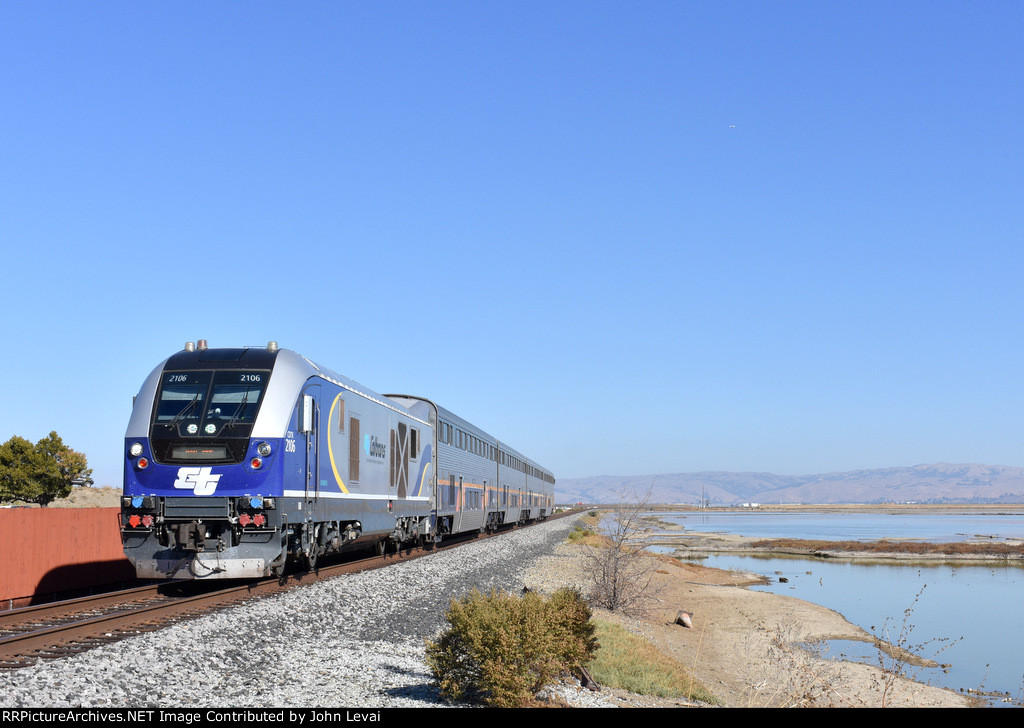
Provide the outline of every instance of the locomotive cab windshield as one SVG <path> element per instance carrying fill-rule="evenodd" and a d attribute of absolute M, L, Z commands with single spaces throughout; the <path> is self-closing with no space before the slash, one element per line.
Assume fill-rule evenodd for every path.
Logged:
<path fill-rule="evenodd" d="M 151 440 L 156 461 L 168 463 L 185 462 L 236 463 L 245 459 L 249 439 L 270 375 L 270 370 L 165 370 L 162 375 L 151 422 Z"/>

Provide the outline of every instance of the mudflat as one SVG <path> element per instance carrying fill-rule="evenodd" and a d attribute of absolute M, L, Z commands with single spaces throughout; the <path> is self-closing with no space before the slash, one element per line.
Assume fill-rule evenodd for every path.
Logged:
<path fill-rule="evenodd" d="M 969 696 L 921 683 L 880 666 L 824 659 L 814 654 L 813 643 L 833 639 L 874 641 L 874 637 L 828 608 L 788 596 L 750 590 L 761 576 L 720 570 L 665 557 L 648 555 L 653 576 L 649 599 L 641 616 L 631 617 L 594 609 L 595 617 L 615 622 L 653 642 L 660 650 L 687 668 L 726 707 L 969 707 L 974 703 Z M 584 546 L 565 542 L 550 556 L 537 563 L 525 581 L 528 587 L 546 592 L 563 585 L 586 590 L 590 563 Z M 685 699 L 657 699 L 608 690 L 623 706 L 676 707 L 699 705 Z M 901 658 L 906 674 L 913 675 L 915 658 L 905 655 Z M 675 623 L 680 610 L 690 613 L 690 628 Z"/>

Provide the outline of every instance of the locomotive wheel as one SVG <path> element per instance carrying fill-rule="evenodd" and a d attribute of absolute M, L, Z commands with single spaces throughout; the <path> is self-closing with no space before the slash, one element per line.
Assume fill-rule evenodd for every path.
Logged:
<path fill-rule="evenodd" d="M 315 570 L 318 558 L 318 555 L 314 545 L 309 552 L 303 552 L 302 557 L 302 563 L 307 571 L 311 571 Z"/>

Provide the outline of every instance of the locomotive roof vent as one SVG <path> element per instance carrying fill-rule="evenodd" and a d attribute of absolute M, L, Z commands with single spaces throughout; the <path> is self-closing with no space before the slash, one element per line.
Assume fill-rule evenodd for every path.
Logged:
<path fill-rule="evenodd" d="M 278 351 L 279 345 L 278 347 L 278 342 L 274 341 L 269 341 L 266 348 L 270 352 L 274 352 Z"/>

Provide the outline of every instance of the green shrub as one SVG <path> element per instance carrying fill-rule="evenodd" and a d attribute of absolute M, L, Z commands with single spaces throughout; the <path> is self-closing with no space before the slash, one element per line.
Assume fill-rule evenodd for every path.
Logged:
<path fill-rule="evenodd" d="M 446 615 L 449 626 L 436 641 L 427 643 L 426 658 L 444 698 L 451 700 L 477 700 L 493 707 L 521 707 L 529 705 L 538 691 L 563 672 L 575 671 L 592 657 L 597 647 L 590 610 L 577 591 L 561 589 L 546 600 L 532 592 L 519 596 L 496 592 L 485 595 L 475 590 L 468 596 L 452 602 Z"/>
<path fill-rule="evenodd" d="M 571 543 L 580 542 L 584 540 L 593 533 L 592 530 L 576 524 L 567 536 L 567 540 Z"/>

